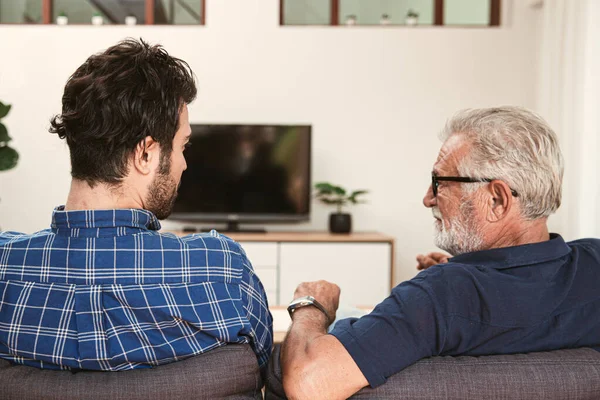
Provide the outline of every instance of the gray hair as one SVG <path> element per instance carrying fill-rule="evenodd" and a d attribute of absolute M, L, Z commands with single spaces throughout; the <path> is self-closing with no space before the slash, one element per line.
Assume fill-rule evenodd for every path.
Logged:
<path fill-rule="evenodd" d="M 532 220 L 549 216 L 557 210 L 561 203 L 563 168 L 563 159 L 556 134 L 541 117 L 530 111 L 519 107 L 506 106 L 497 108 L 471 109 L 460 111 L 447 122 L 444 131 L 440 134 L 442 141 L 454 134 L 463 134 L 472 147 L 469 153 L 460 163 L 457 170 L 461 175 L 477 178 L 487 178 L 503 180 L 518 193 L 523 219 Z M 481 185 L 472 185 L 468 190 L 475 190 Z"/>

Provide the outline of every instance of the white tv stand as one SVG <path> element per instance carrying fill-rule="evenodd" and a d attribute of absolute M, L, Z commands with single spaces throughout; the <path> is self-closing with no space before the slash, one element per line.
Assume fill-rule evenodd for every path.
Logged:
<path fill-rule="evenodd" d="M 374 232 L 359 232 L 346 235 L 323 232 L 269 232 L 267 233 L 227 233 L 227 235 L 240 243 L 246 252 L 256 272 L 265 288 L 270 306 L 285 305 L 291 301 L 297 285 L 303 282 L 323 279 L 338 284 L 341 289 L 340 304 L 356 306 L 373 306 L 388 296 L 394 282 L 394 237 Z M 184 232 L 173 232 L 180 235 Z"/>

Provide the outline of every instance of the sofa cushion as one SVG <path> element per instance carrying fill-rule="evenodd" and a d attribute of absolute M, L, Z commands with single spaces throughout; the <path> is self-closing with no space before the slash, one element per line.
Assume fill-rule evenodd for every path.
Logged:
<path fill-rule="evenodd" d="M 385 399 L 482 399 L 490 400 L 501 399 L 600 399 L 600 352 L 587 348 L 523 354 L 485 356 L 435 357 L 424 359 L 389 378 L 385 384 L 375 389 L 368 387 L 363 389 L 351 398 L 356 399 L 368 398 Z M 276 400 L 285 398 L 281 381 L 281 369 L 279 361 L 280 347 L 276 346 L 270 364 L 267 378 L 266 399 Z"/>
<path fill-rule="evenodd" d="M 43 370 L 38 368 L 12 364 L 4 360 L 0 360 L 0 399 L 39 400 L 101 399 L 105 400 L 164 399 L 212 399 L 216 398 L 239 399 L 262 399 L 261 389 L 263 385 L 261 379 L 256 356 L 248 344 L 242 345 L 227 345 L 198 356 L 153 368 L 132 370 L 120 372 L 80 371 L 74 373 L 70 371 Z"/>

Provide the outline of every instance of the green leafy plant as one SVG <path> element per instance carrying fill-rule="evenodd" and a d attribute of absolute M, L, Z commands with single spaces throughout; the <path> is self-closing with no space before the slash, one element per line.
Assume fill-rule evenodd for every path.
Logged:
<path fill-rule="evenodd" d="M 358 190 L 348 193 L 344 188 L 325 182 L 315 183 L 316 194 L 315 192 L 315 197 L 324 204 L 337 206 L 338 213 L 341 213 L 343 207 L 349 204 L 365 203 L 357 198 L 369 192 L 366 190 Z"/>
<path fill-rule="evenodd" d="M 0 102 L 0 171 L 9 170 L 15 167 L 18 161 L 19 155 L 16 151 L 7 144 L 13 139 L 8 135 L 8 130 L 1 120 L 8 114 L 11 108 L 11 105 L 6 105 Z"/>
<path fill-rule="evenodd" d="M 411 9 L 409 9 L 406 16 L 408 18 L 418 18 L 419 16 L 419 14 L 413 10 Z"/>

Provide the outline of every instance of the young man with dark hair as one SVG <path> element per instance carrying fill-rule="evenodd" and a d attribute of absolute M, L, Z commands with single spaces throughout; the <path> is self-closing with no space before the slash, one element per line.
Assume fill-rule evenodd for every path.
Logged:
<path fill-rule="evenodd" d="M 194 75 L 187 63 L 171 56 L 160 46 L 151 46 L 142 41 L 125 40 L 103 52 L 92 56 L 69 78 L 64 91 L 62 113 L 52 119 L 50 131 L 67 141 L 71 155 L 72 183 L 66 204 L 54 209 L 51 228 L 31 235 L 11 232 L 0 233 L 0 358 L 27 365 L 55 369 L 82 369 L 114 371 L 148 367 L 184 359 L 230 343 L 251 343 L 261 367 L 265 367 L 272 347 L 272 321 L 263 287 L 239 244 L 215 232 L 182 237 L 158 233 L 160 222 L 171 213 L 182 173 L 187 167 L 184 155 L 191 134 L 187 105 L 196 98 Z"/>

